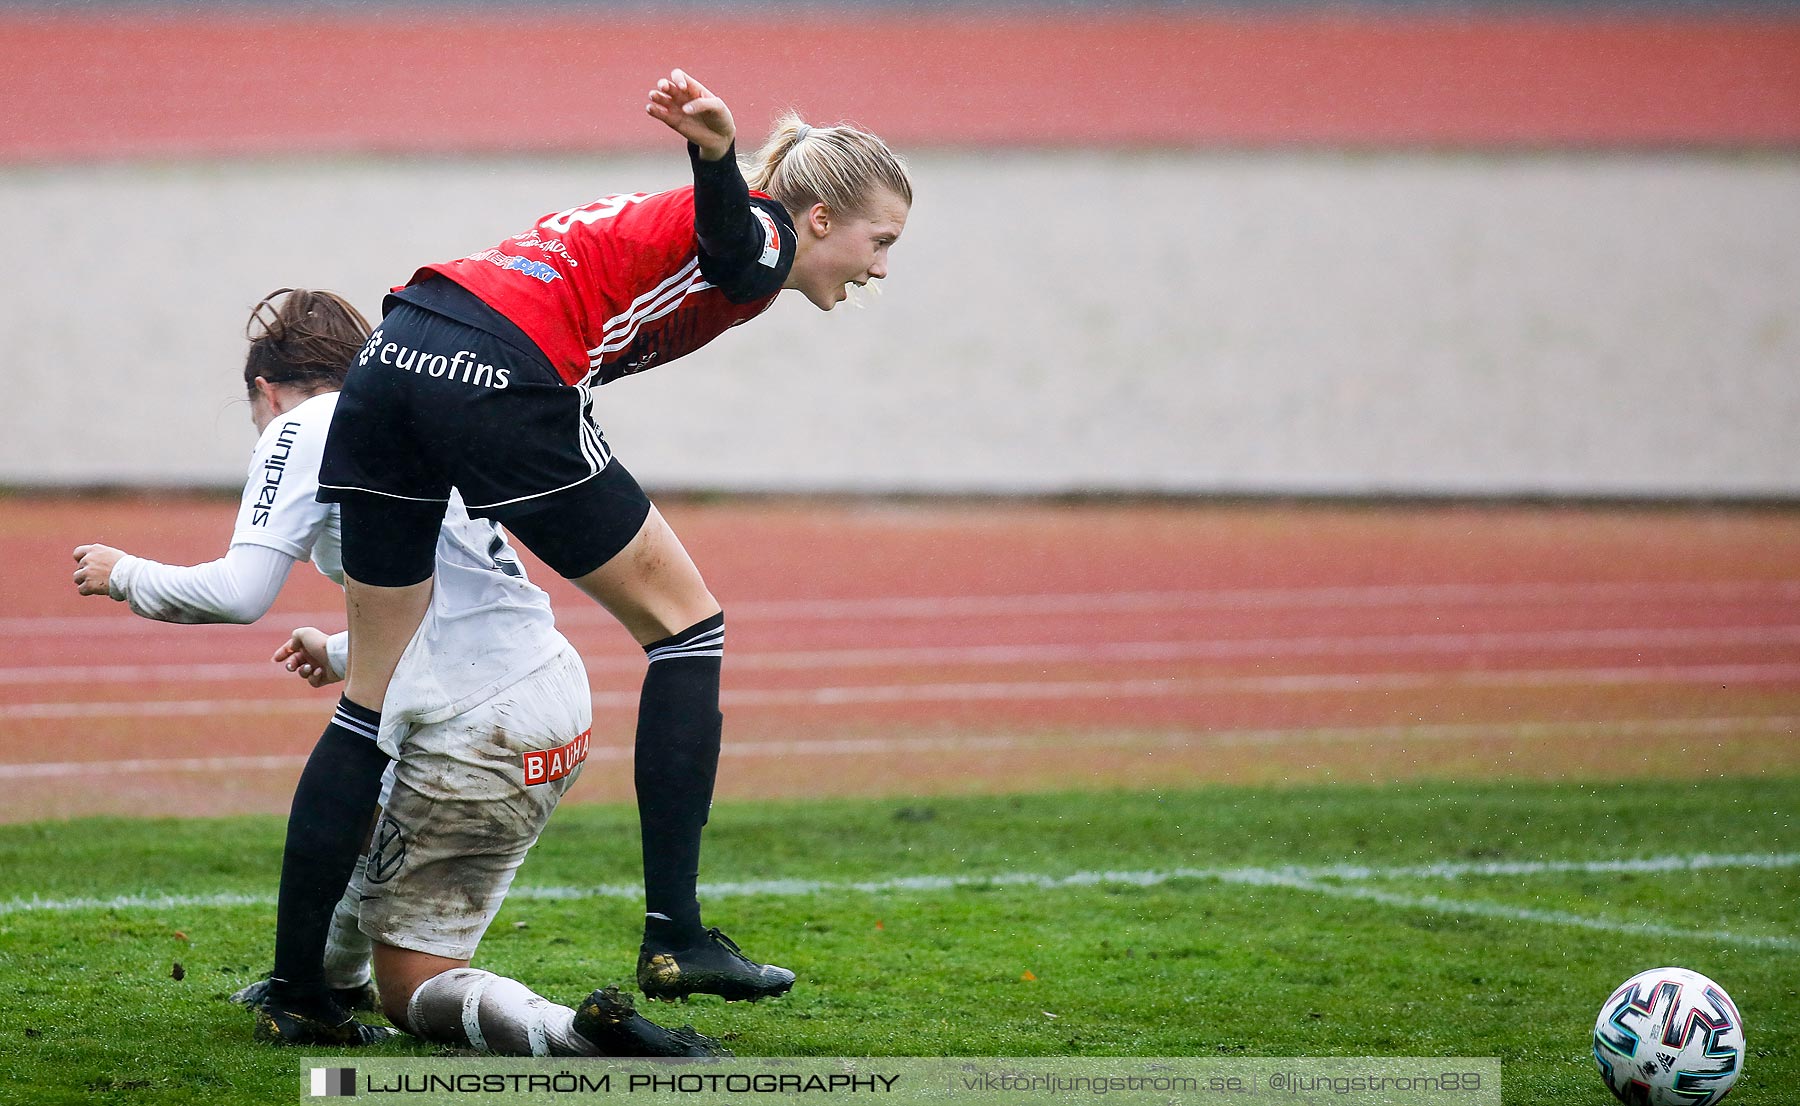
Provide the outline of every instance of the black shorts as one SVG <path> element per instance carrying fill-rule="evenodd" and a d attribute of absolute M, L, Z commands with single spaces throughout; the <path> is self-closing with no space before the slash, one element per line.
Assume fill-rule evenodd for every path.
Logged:
<path fill-rule="evenodd" d="M 578 578 L 609 560 L 638 533 L 652 506 L 636 482 L 616 460 L 593 418 L 591 390 L 563 383 L 534 344 L 466 293 L 445 283 L 433 292 L 451 309 L 492 318 L 492 330 L 411 303 L 390 299 L 388 313 L 351 365 L 331 424 L 320 467 L 318 500 L 342 504 L 344 568 L 352 579 L 381 586 L 405 586 L 431 576 L 439 524 L 454 488 L 471 514 L 501 521 L 537 555 L 564 577 Z"/>
<path fill-rule="evenodd" d="M 612 452 L 592 416 L 592 393 L 587 387 L 564 384 L 540 353 L 534 356 L 484 330 L 408 303 L 390 301 L 392 307 L 350 367 L 331 426 L 320 467 L 320 501 L 337 502 L 350 491 L 400 500 L 447 503 L 452 488 L 459 490 L 470 515 L 501 520 L 542 509 L 542 500 L 594 478 L 605 469 Z"/>

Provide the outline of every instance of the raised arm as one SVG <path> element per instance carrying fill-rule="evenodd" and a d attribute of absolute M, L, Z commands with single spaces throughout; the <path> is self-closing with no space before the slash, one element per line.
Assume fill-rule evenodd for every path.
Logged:
<path fill-rule="evenodd" d="M 749 302 L 780 290 L 793 252 L 791 222 L 779 204 L 763 200 L 756 210 L 734 153 L 735 126 L 725 102 L 679 68 L 649 93 L 648 112 L 687 139 L 694 177 L 695 228 L 703 276 L 734 302 Z M 790 243 L 784 248 L 782 226 Z"/>
<path fill-rule="evenodd" d="M 667 78 L 660 79 L 648 95 L 647 112 L 698 148 L 700 159 L 711 162 L 724 159 L 735 141 L 735 126 L 731 113 L 723 100 L 681 69 L 674 69 Z"/>

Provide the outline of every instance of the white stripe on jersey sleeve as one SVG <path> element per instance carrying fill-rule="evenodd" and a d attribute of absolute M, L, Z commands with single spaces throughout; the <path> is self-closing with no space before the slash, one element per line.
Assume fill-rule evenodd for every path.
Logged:
<path fill-rule="evenodd" d="M 607 320 L 603 325 L 603 338 L 610 337 L 622 328 L 629 325 L 634 316 L 648 309 L 648 305 L 660 299 L 673 287 L 687 280 L 697 269 L 700 260 L 695 256 L 679 270 L 652 289 L 635 298 L 625 311 Z"/>
<path fill-rule="evenodd" d="M 714 287 L 696 273 L 691 283 L 684 288 L 672 290 L 671 294 L 674 298 L 666 300 L 657 310 L 636 320 L 630 330 L 615 338 L 608 339 L 599 348 L 601 356 L 590 359 L 590 368 L 595 367 L 605 354 L 619 351 L 630 345 L 640 327 L 644 324 L 661 318 L 677 310 L 690 295 Z"/>

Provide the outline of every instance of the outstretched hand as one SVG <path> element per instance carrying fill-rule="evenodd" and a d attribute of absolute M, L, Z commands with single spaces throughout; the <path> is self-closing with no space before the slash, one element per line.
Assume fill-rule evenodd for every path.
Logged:
<path fill-rule="evenodd" d="M 702 159 L 710 161 L 721 160 L 729 150 L 735 137 L 735 124 L 726 103 L 697 80 L 680 69 L 674 69 L 667 78 L 660 79 L 648 95 L 647 112 L 700 149 Z"/>
<path fill-rule="evenodd" d="M 322 630 L 309 626 L 295 629 L 287 641 L 273 654 L 272 661 L 281 664 L 316 688 L 343 679 L 331 672 L 328 655 L 328 637 Z"/>

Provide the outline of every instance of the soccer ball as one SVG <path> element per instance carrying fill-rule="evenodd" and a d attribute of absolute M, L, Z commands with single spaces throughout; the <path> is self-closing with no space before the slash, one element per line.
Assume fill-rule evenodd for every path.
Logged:
<path fill-rule="evenodd" d="M 1621 984 L 1601 1008 L 1594 1028 L 1593 1051 L 1601 1073 L 1614 1095 L 1629 1106 L 1709 1106 L 1723 1098 L 1741 1075 L 1745 1045 L 1744 1024 L 1732 1000 L 1718 984 L 1694 971 L 1666 966 L 1641 973 Z"/>

